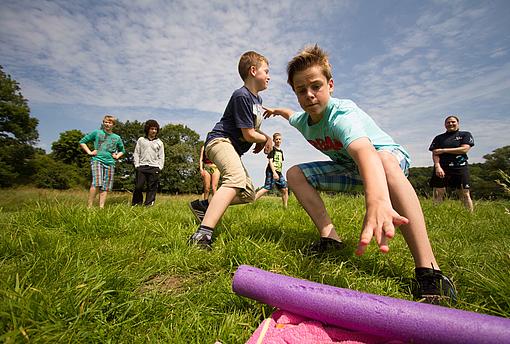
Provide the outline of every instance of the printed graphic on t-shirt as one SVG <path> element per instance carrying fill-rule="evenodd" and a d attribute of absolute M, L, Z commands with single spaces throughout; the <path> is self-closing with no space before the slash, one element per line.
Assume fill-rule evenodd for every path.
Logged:
<path fill-rule="evenodd" d="M 336 139 L 333 140 L 328 136 L 323 139 L 319 138 L 314 140 L 308 140 L 309 143 L 317 149 L 321 151 L 340 150 L 343 146 L 343 145 L 340 141 Z"/>
<path fill-rule="evenodd" d="M 260 127 L 262 122 L 263 116 L 263 109 L 261 104 L 253 104 L 252 112 L 254 115 L 254 128 L 258 130 Z"/>

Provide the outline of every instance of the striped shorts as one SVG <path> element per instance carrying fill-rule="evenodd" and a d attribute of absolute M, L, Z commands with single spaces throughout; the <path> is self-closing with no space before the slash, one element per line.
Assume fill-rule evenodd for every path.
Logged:
<path fill-rule="evenodd" d="M 363 191 L 363 181 L 356 166 L 348 166 L 332 161 L 319 161 L 315 162 L 305 163 L 297 165 L 301 170 L 310 184 L 316 189 L 322 191 L 348 192 Z M 409 159 L 398 148 L 384 149 L 378 151 L 386 150 L 396 157 L 400 167 L 405 175 L 408 176 L 410 164 Z"/>
<path fill-rule="evenodd" d="M 111 191 L 113 185 L 113 181 L 115 169 L 114 165 L 109 166 L 95 160 L 91 160 L 92 182 L 92 186 L 96 187 L 100 187 L 102 191 Z"/>

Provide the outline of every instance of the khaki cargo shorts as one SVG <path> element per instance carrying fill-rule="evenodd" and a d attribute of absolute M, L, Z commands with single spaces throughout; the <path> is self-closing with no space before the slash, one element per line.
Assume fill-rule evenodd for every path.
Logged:
<path fill-rule="evenodd" d="M 254 202 L 255 198 L 255 190 L 252 181 L 239 156 L 231 142 L 228 138 L 215 138 L 206 145 L 205 151 L 207 156 L 218 168 L 221 174 L 222 182 L 221 186 L 235 188 L 238 190 L 237 195 L 244 203 Z"/>

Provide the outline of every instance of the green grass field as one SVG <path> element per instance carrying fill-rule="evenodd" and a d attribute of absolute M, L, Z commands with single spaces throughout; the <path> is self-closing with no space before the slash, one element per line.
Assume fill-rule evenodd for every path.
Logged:
<path fill-rule="evenodd" d="M 364 213 L 364 199 L 356 196 L 326 196 L 324 200 L 338 230 L 349 247 L 341 252 L 319 257 L 305 253 L 307 245 L 318 236 L 310 219 L 292 196 L 287 210 L 282 209 L 280 198 L 266 196 L 254 204 L 230 207 L 218 226 L 213 250 L 209 252 L 186 246 L 186 241 L 198 225 L 186 204 L 196 196 L 158 196 L 157 204 L 152 208 L 130 207 L 130 194 L 110 194 L 105 209 L 86 209 L 86 191 L 48 191 L 33 189 L 2 190 L 0 205 L 0 341 L 7 343 L 215 343 L 244 343 L 263 319 L 271 314 L 272 308 L 234 294 L 231 289 L 232 276 L 239 264 L 247 264 L 271 271 L 326 284 L 382 295 L 411 300 L 410 288 L 414 272 L 412 259 L 400 234 L 390 243 L 391 253 L 382 256 L 373 244 L 363 257 L 353 255 Z M 509 202 L 475 202 L 475 213 L 468 214 L 457 201 L 449 201 L 435 208 L 429 200 L 422 200 L 432 245 L 441 268 L 456 284 L 459 301 L 455 308 L 510 318 L 510 216 L 504 209 L 510 207 Z"/>

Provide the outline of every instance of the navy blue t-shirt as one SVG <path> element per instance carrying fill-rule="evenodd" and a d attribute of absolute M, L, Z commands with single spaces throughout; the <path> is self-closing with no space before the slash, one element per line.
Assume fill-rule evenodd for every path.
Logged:
<path fill-rule="evenodd" d="M 467 144 L 470 146 L 474 146 L 474 140 L 470 132 L 464 131 L 447 132 L 436 136 L 433 140 L 429 148 L 429 152 L 439 148 L 458 148 L 462 145 Z M 447 153 L 439 155 L 440 159 L 440 164 L 442 168 L 449 168 L 462 167 L 467 165 L 468 158 L 466 154 L 452 154 Z"/>
<path fill-rule="evenodd" d="M 262 116 L 263 112 L 262 105 L 262 100 L 260 96 L 255 96 L 244 86 L 234 91 L 230 99 L 222 117 L 219 122 L 217 122 L 212 131 L 208 133 L 206 140 L 206 145 L 212 140 L 216 138 L 229 138 L 231 141 L 236 151 L 240 156 L 249 150 L 253 143 L 245 141 L 242 134 L 241 128 L 255 128 L 256 116 Z"/>

